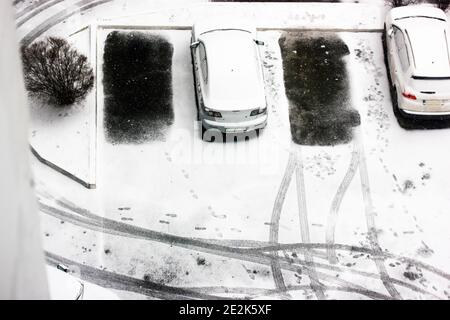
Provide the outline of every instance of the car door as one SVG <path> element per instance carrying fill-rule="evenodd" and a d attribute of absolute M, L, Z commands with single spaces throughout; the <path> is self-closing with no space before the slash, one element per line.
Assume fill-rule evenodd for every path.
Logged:
<path fill-rule="evenodd" d="M 263 67 L 261 56 L 259 48 L 260 45 L 264 45 L 264 42 L 258 42 L 254 41 L 255 53 L 255 57 L 258 69 L 258 71 L 260 75 L 260 84 L 263 89 L 265 87 L 265 83 Z"/>
<path fill-rule="evenodd" d="M 206 54 L 206 49 L 204 43 L 200 41 L 198 46 L 195 47 L 194 58 L 195 56 L 194 62 L 195 61 L 194 65 L 196 80 L 196 88 L 195 88 L 197 95 L 200 109 L 204 105 L 203 101 L 204 101 L 205 88 L 207 83 L 208 78 L 208 74 Z"/>
<path fill-rule="evenodd" d="M 390 51 L 392 64 L 391 67 L 391 76 L 395 85 L 401 92 L 404 88 L 405 82 L 405 76 L 409 69 L 410 65 L 410 61 L 408 52 L 406 44 L 406 40 L 405 35 L 402 30 L 394 25 L 393 28 L 393 35 L 391 44 L 392 48 Z"/>

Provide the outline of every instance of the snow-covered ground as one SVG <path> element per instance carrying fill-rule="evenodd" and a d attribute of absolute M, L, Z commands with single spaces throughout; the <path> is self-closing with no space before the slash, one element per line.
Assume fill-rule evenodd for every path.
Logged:
<path fill-rule="evenodd" d="M 83 185 L 87 187 L 95 187 L 96 181 L 95 169 L 96 163 L 96 97 L 95 88 L 90 91 L 85 99 L 73 106 L 65 107 L 59 107 L 51 106 L 38 99 L 29 99 L 31 114 L 30 120 L 32 129 L 30 141 L 33 148 L 38 155 L 50 163 L 63 173 L 73 177 Z M 86 56 L 93 65 L 90 35 L 90 28 L 83 28 L 68 37 L 68 41 L 76 48 L 78 52 Z"/>
<path fill-rule="evenodd" d="M 446 227 L 449 223 L 447 194 L 450 190 L 446 161 L 450 156 L 443 144 L 450 130 L 406 131 L 400 128 L 392 111 L 379 30 L 382 26 L 384 7 L 371 4 L 192 4 L 182 1 L 169 8 L 143 10 L 142 2 L 118 0 L 76 14 L 48 30 L 46 34 L 68 35 L 89 23 L 109 24 L 119 28 L 129 25 L 164 25 L 172 29 L 142 31 L 163 35 L 173 44 L 173 103 L 175 119 L 164 142 L 156 141 L 135 145 L 107 143 L 104 136 L 101 63 L 104 39 L 113 27 L 99 27 L 97 33 L 97 100 L 98 104 L 97 159 L 97 189 L 89 190 L 35 160 L 33 164 L 42 214 L 45 246 L 50 258 L 79 269 L 84 280 L 114 289 L 121 298 L 186 298 L 243 297 L 252 298 L 333 299 L 398 298 L 409 299 L 450 298 L 450 238 Z M 263 59 L 269 112 L 269 125 L 260 137 L 244 142 L 222 144 L 201 142 L 195 120 L 195 104 L 189 48 L 189 30 L 183 29 L 202 16 L 216 17 L 226 14 L 253 18 L 261 29 L 258 36 L 266 43 L 260 52 Z M 282 63 L 278 39 L 282 31 L 270 28 L 298 28 L 335 30 L 348 46 L 351 54 L 346 58 L 353 107 L 360 112 L 362 125 L 355 130 L 353 143 L 331 147 L 298 146 L 291 143 L 287 99 L 284 91 Z M 55 20 L 49 13 L 40 19 L 38 15 L 18 29 L 24 37 Z"/>

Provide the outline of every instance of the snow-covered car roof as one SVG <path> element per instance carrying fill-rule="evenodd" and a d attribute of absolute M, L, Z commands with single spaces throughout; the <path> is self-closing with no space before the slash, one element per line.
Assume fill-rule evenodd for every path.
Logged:
<path fill-rule="evenodd" d="M 231 108 L 242 107 L 242 109 L 250 109 L 264 105 L 264 88 L 259 57 L 253 34 L 247 31 L 227 28 L 218 32 L 207 32 L 202 34 L 199 38 L 205 45 L 207 59 L 208 77 L 208 97 L 214 106 L 223 110 L 227 110 Z"/>
<path fill-rule="evenodd" d="M 450 77 L 449 27 L 445 12 L 436 8 L 425 6 L 412 6 L 410 7 L 403 7 L 392 9 L 392 15 L 394 24 L 404 30 L 410 44 L 412 51 L 412 63 L 414 70 L 413 75 L 419 77 Z"/>
<path fill-rule="evenodd" d="M 390 13 L 392 20 L 396 21 L 405 19 L 409 18 L 420 17 L 428 17 L 435 18 L 447 21 L 447 17 L 445 13 L 441 10 L 435 7 L 424 5 L 412 5 L 410 6 L 404 6 L 391 9 Z"/>
<path fill-rule="evenodd" d="M 450 77 L 450 55 L 448 45 L 448 27 L 438 26 L 434 23 L 413 24 L 406 28 L 410 41 L 412 50 L 415 69 L 414 74 L 416 76 L 441 77 Z"/>

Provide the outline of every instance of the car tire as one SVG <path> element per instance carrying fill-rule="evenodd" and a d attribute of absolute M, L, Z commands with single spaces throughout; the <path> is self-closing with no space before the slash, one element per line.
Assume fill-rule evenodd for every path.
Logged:
<path fill-rule="evenodd" d="M 201 138 L 203 141 L 210 142 L 210 141 L 205 140 L 204 134 L 205 136 L 206 129 L 203 125 L 202 123 L 201 128 Z"/>
<path fill-rule="evenodd" d="M 398 117 L 402 117 L 402 113 L 399 107 L 398 99 L 398 95 L 397 91 L 395 87 L 392 87 L 391 92 L 392 98 L 392 102 L 394 114 Z"/>

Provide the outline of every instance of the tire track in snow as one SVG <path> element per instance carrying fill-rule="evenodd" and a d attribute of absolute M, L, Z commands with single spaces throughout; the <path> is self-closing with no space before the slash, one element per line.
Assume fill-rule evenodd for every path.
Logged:
<path fill-rule="evenodd" d="M 17 19 L 24 15 L 25 14 L 31 11 L 45 3 L 48 2 L 53 1 L 51 0 L 39 0 L 27 6 L 20 11 L 15 14 L 15 19 Z"/>
<path fill-rule="evenodd" d="M 246 294 L 251 299 L 257 299 L 262 296 L 266 297 L 267 296 L 279 295 L 279 291 L 275 289 L 256 288 L 236 287 L 227 287 L 221 286 L 217 287 L 211 286 L 209 287 L 184 287 L 187 289 L 194 290 L 205 294 L 222 293 L 231 294 L 229 293 L 238 294 Z M 363 291 L 357 288 L 348 288 L 336 286 L 328 286 L 326 291 L 342 291 L 346 292 L 357 293 L 365 295 Z M 306 290 L 310 289 L 310 285 L 288 285 L 287 290 L 291 291 Z M 373 299 L 389 299 L 389 296 L 384 297 L 380 296 L 374 296 Z"/>
<path fill-rule="evenodd" d="M 232 248 L 224 246 L 210 246 L 206 241 L 206 243 L 199 240 L 188 238 L 186 242 L 180 243 L 172 242 L 168 243 L 164 241 L 157 240 L 156 241 L 188 249 L 239 260 L 269 266 L 271 265 L 272 256 L 269 254 L 264 254 L 261 252 L 250 253 L 238 248 Z M 349 291 L 353 292 L 356 290 L 361 294 L 373 299 L 390 299 L 390 297 L 380 293 L 373 291 L 352 283 L 335 277 L 328 274 L 318 272 L 318 276 L 331 283 L 341 285 L 341 291 Z M 80 219 L 76 219 L 75 224 L 97 231 L 114 235 L 127 237 L 126 233 L 112 229 L 100 222 L 89 222 L 86 220 Z M 280 268 L 293 272 L 298 271 L 298 265 L 292 263 L 292 262 L 280 261 Z M 155 240 L 141 235 L 132 234 L 127 236 L 132 238 L 150 240 Z M 70 217 L 66 216 L 64 215 L 55 215 L 56 218 L 65 219 L 65 221 L 72 222 Z M 53 208 L 56 212 L 60 210 Z M 305 268 L 308 269 L 307 265 Z"/>
<path fill-rule="evenodd" d="M 263 252 L 294 250 L 317 250 L 329 248 L 329 244 L 319 243 L 305 243 L 275 244 L 264 246 L 255 247 L 237 248 L 223 245 L 223 241 L 217 240 L 210 241 L 207 239 L 187 238 L 180 236 L 172 235 L 138 227 L 102 217 L 92 213 L 69 202 L 55 199 L 47 193 L 45 196 L 49 196 L 57 205 L 76 213 L 76 215 L 46 205 L 40 202 L 41 210 L 45 213 L 58 217 L 72 219 L 73 222 L 81 221 L 78 215 L 88 218 L 83 225 L 89 227 L 96 223 L 107 231 L 112 231 L 105 228 L 115 228 L 112 230 L 120 230 L 121 225 L 125 226 L 127 230 L 124 234 L 123 232 L 119 235 L 128 235 L 129 237 L 140 238 L 140 233 L 147 232 L 142 239 L 164 242 L 172 245 L 186 242 L 194 246 L 207 243 L 207 244 L 215 246 L 214 249 L 221 250 L 231 249 L 241 254 L 251 254 Z M 384 258 L 395 259 L 405 263 L 417 266 L 443 278 L 450 281 L 450 274 L 432 266 L 411 258 L 401 256 L 386 252 L 377 252 L 370 248 L 335 243 L 331 246 L 337 250 L 362 253 L 373 255 L 377 254 Z M 346 272 L 351 272 L 366 276 L 370 273 L 348 269 L 339 268 Z M 105 224 L 111 222 L 120 227 L 111 227 Z M 379 278 L 379 274 L 372 274 L 375 278 Z M 284 259 L 282 256 L 278 258 Z M 334 268 L 330 270 L 338 270 Z"/>
<path fill-rule="evenodd" d="M 334 198 L 333 199 L 327 221 L 326 232 L 326 243 L 330 245 L 327 249 L 327 254 L 328 260 L 331 264 L 335 264 L 338 262 L 337 260 L 335 248 L 332 246 L 335 241 L 335 231 L 338 218 L 339 209 L 342 201 L 348 188 L 354 177 L 359 165 L 359 156 L 358 147 L 356 143 L 354 143 L 350 164 L 348 169 L 345 175 L 343 180 L 339 186 Z"/>
<path fill-rule="evenodd" d="M 253 298 L 258 298 L 258 296 L 264 296 L 279 295 L 280 292 L 276 289 L 263 288 L 241 287 L 236 287 L 214 286 L 205 286 L 203 287 L 184 287 L 184 288 L 197 291 L 203 293 L 222 293 L 231 294 L 229 293 L 238 294 L 245 294 Z M 311 288 L 307 285 L 298 285 L 294 286 L 287 287 L 291 290 L 307 290 Z"/>
<path fill-rule="evenodd" d="M 225 299 L 225 298 L 199 292 L 189 289 L 164 285 L 155 282 L 139 279 L 116 273 L 100 269 L 76 262 L 58 255 L 49 252 L 45 252 L 47 263 L 51 265 L 55 266 L 61 263 L 71 267 L 76 267 L 80 272 L 80 277 L 84 280 L 101 286 L 107 288 L 119 290 L 125 290 L 163 299 L 178 299 L 182 300 L 187 299 L 203 299 L 214 300 Z"/>
<path fill-rule="evenodd" d="M 106 288 L 129 291 L 163 299 L 207 299 L 211 300 L 226 299 L 231 299 L 212 295 L 207 293 L 205 289 L 199 288 L 198 291 L 194 288 L 184 288 L 168 286 L 123 275 L 81 264 L 61 256 L 46 251 L 47 262 L 51 265 L 55 266 L 60 263 L 77 268 L 81 273 L 81 278 L 86 281 L 99 285 Z M 364 288 L 359 286 L 354 286 L 350 286 L 330 287 L 330 290 L 349 292 L 355 292 L 373 299 L 390 299 L 390 297 Z M 297 290 L 309 288 L 309 286 L 288 286 L 289 290 Z M 251 288 L 239 291 L 231 289 L 236 293 L 250 294 Z M 279 294 L 279 291 L 272 289 L 269 291 L 275 294 Z M 256 288 L 256 292 L 261 294 L 261 289 Z M 338 282 L 346 282 L 338 279 Z M 331 276 L 325 275 L 333 280 Z"/>
<path fill-rule="evenodd" d="M 35 39 L 47 31 L 54 26 L 65 20 L 73 15 L 90 9 L 103 4 L 113 1 L 114 0 L 81 0 L 69 8 L 61 11 L 55 14 L 40 24 L 23 37 L 22 41 L 22 45 L 26 46 L 33 42 Z"/>
<path fill-rule="evenodd" d="M 298 149 L 296 153 L 296 178 L 297 194 L 299 217 L 301 237 L 303 243 L 310 243 L 310 238 L 309 225 L 307 213 L 306 196 L 304 179 L 303 168 L 303 163 L 301 150 L 301 146 L 298 146 Z M 308 249 L 304 254 L 306 263 L 307 263 L 311 266 L 308 275 L 310 279 L 311 287 L 315 294 L 318 299 L 322 300 L 326 299 L 323 289 L 323 286 L 320 282 L 318 278 L 314 263 L 314 257 Z"/>
<path fill-rule="evenodd" d="M 16 20 L 28 12 L 32 11 L 31 13 L 27 15 L 16 24 L 17 29 L 18 28 L 22 26 L 22 25 L 36 16 L 45 10 L 50 8 L 59 3 L 66 0 L 55 0 L 51 1 L 49 0 L 45 0 L 37 6 L 36 5 L 27 7 L 16 15 Z M 39 7 L 35 10 L 33 10 L 37 7 Z"/>
<path fill-rule="evenodd" d="M 270 266 L 272 257 L 270 254 L 262 254 L 266 252 L 288 250 L 297 250 L 324 249 L 328 246 L 325 244 L 307 244 L 303 243 L 291 244 L 279 244 L 267 247 L 253 248 L 235 248 L 217 244 L 210 243 L 203 239 L 187 238 L 165 234 L 150 230 L 140 228 L 114 221 L 118 225 L 125 225 L 133 231 L 128 230 L 120 231 L 120 228 L 108 225 L 104 220 L 106 219 L 95 215 L 98 219 L 93 220 L 86 217 L 71 214 L 53 207 L 47 206 L 41 203 L 41 211 L 54 217 L 71 223 L 78 226 L 87 228 L 96 231 L 124 237 L 154 241 L 185 248 L 239 260 L 243 260 L 264 265 Z M 331 283 L 340 284 L 345 288 L 353 288 L 365 293 L 366 296 L 377 299 L 383 296 L 383 299 L 389 299 L 390 297 L 327 274 L 318 272 L 317 275 L 321 278 Z M 343 269 L 338 267 L 319 264 L 322 268 L 343 272 L 349 272 L 370 277 L 375 279 L 379 279 L 379 275 L 350 269 Z M 360 248 L 347 245 L 335 244 L 336 249 L 358 252 L 363 252 L 369 254 L 373 254 L 372 250 L 368 248 Z M 433 296 L 438 299 L 441 299 L 435 295 L 415 286 L 399 280 L 393 279 L 395 283 L 411 289 L 417 292 Z M 294 272 L 299 268 L 286 258 L 279 257 L 281 268 Z M 308 264 L 297 260 L 308 272 L 310 270 Z M 80 214 L 84 214 L 88 211 L 83 209 Z M 414 264 L 414 260 L 404 261 Z M 426 270 L 426 265 L 421 266 Z M 105 220 L 109 223 L 109 218 Z"/>
<path fill-rule="evenodd" d="M 277 194 L 272 212 L 270 228 L 270 232 L 269 241 L 272 244 L 278 244 L 279 234 L 279 223 L 282 209 L 285 199 L 288 188 L 291 182 L 292 178 L 296 165 L 295 157 L 293 153 L 290 153 L 289 156 L 287 166 L 280 186 Z M 286 291 L 286 285 L 285 285 L 280 266 L 278 251 L 274 251 L 270 254 L 272 254 L 271 264 L 271 268 L 275 284 L 275 286 L 279 291 L 284 292 Z"/>
<path fill-rule="evenodd" d="M 331 246 L 336 250 L 340 250 L 352 252 L 363 253 L 371 255 L 377 255 L 385 259 L 393 259 L 401 261 L 401 262 L 417 266 L 445 279 L 450 281 L 450 274 L 447 273 L 433 266 L 411 258 L 405 257 L 390 253 L 386 251 L 379 252 L 372 249 L 373 248 L 361 247 L 352 245 L 340 244 L 335 243 Z M 270 251 L 279 250 L 324 249 L 328 248 L 330 245 L 323 243 L 311 243 L 307 244 L 303 243 L 293 243 L 289 244 L 280 244 L 276 246 L 271 246 L 255 248 L 246 248 L 247 252 Z M 351 269 L 345 269 L 345 271 L 352 272 Z M 379 278 L 379 274 L 376 274 L 376 277 Z"/>
<path fill-rule="evenodd" d="M 47 194 L 56 204 L 81 216 L 100 222 L 100 226 L 106 229 L 105 221 L 114 223 L 118 225 L 124 225 L 132 231 L 129 235 L 134 236 L 133 232 L 138 233 L 144 231 L 149 232 L 150 236 L 155 234 L 155 237 L 147 237 L 142 239 L 161 241 L 158 239 L 166 237 L 167 243 L 172 244 L 180 243 L 184 241 L 188 242 L 192 240 L 197 241 L 197 243 L 190 243 L 194 245 L 199 243 L 204 243 L 205 239 L 188 238 L 162 233 L 155 231 L 138 227 L 113 220 L 107 219 L 92 213 L 71 203 L 66 200 L 58 200 Z M 351 245 L 339 244 L 334 243 L 332 247 L 337 250 L 346 250 L 344 251 L 363 253 L 373 255 L 377 254 L 384 258 L 395 259 L 405 263 L 417 266 L 443 278 L 450 281 L 450 274 L 432 266 L 414 259 L 397 255 L 387 252 L 377 252 L 370 248 Z M 292 243 L 290 244 L 273 244 L 266 246 L 243 248 L 231 248 L 236 250 L 243 254 L 262 252 L 296 250 L 301 250 L 326 249 L 330 245 L 322 243 Z M 50 207 L 40 202 L 41 208 L 48 208 L 55 214 L 63 213 L 67 217 L 76 217 L 75 215 L 62 211 L 56 208 Z M 213 240 L 208 244 L 217 245 L 216 249 L 229 248 L 229 246 L 224 246 L 221 240 Z M 352 269 L 340 269 L 351 273 Z M 373 274 L 378 278 L 379 274 Z M 168 241 L 172 238 L 172 242 Z M 363 275 L 364 273 L 359 273 Z"/>
<path fill-rule="evenodd" d="M 392 283 L 384 262 L 383 252 L 379 244 L 378 235 L 375 222 L 374 211 L 370 188 L 368 171 L 360 129 L 357 129 L 355 136 L 356 142 L 358 146 L 359 156 L 359 166 L 361 185 L 365 207 L 366 223 L 367 223 L 369 240 L 371 246 L 374 251 L 373 259 L 380 275 L 380 278 L 389 294 L 395 299 L 402 299 L 400 294 Z"/>

